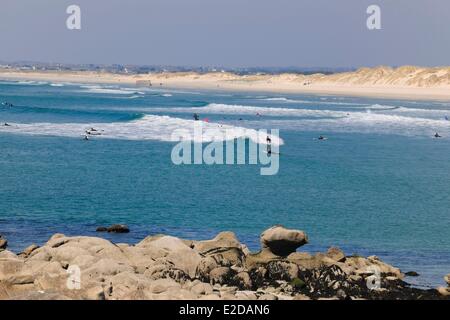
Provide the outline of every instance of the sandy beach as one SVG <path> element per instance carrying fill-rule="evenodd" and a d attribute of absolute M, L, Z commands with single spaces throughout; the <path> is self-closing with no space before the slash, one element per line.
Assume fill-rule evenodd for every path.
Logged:
<path fill-rule="evenodd" d="M 147 86 L 167 88 L 184 89 L 214 90 L 283 93 L 333 95 L 358 96 L 420 100 L 450 100 L 450 67 L 432 68 L 424 68 L 412 66 L 405 66 L 397 68 L 386 67 L 362 68 L 352 72 L 337 73 L 332 75 L 316 74 L 311 75 L 291 74 L 267 75 L 240 75 L 224 72 L 215 72 L 203 74 L 191 72 L 179 72 L 132 75 L 101 72 L 35 71 L 22 71 L 10 69 L 0 69 L 0 79 L 7 80 L 27 80 L 61 82 L 117 84 Z"/>

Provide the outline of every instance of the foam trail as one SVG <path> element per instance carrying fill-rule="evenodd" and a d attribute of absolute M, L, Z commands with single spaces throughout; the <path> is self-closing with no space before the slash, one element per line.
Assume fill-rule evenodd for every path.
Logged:
<path fill-rule="evenodd" d="M 83 137 L 87 129 L 94 128 L 103 134 L 92 137 L 98 139 L 147 140 L 155 140 L 171 142 L 179 141 L 173 135 L 174 131 L 181 130 L 191 135 L 193 142 L 200 142 L 199 137 L 194 137 L 194 126 L 200 124 L 199 122 L 165 116 L 148 115 L 140 119 L 131 122 L 103 123 L 91 123 L 87 124 L 73 123 L 46 123 L 16 124 L 0 127 L 0 132 L 14 133 L 28 135 L 60 136 L 63 137 Z M 207 142 L 233 139 L 238 138 L 247 138 L 257 143 L 265 143 L 267 135 L 254 129 L 249 129 L 241 127 L 211 123 L 201 122 L 203 137 L 203 142 Z M 283 139 L 270 135 L 273 145 L 280 145 L 284 144 Z"/>

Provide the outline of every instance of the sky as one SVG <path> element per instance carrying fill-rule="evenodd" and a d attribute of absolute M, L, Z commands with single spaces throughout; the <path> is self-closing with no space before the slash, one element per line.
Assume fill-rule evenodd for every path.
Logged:
<path fill-rule="evenodd" d="M 0 0 L 0 61 L 38 61 L 42 62 L 192 66 L 251 67 L 353 67 L 387 65 L 393 66 L 406 65 L 438 66 L 450 65 L 450 0 L 196 0 Z M 66 27 L 67 7 L 74 4 L 81 8 L 81 30 L 70 30 Z M 368 5 L 377 4 L 381 10 L 381 30 L 369 30 L 366 25 Z"/>

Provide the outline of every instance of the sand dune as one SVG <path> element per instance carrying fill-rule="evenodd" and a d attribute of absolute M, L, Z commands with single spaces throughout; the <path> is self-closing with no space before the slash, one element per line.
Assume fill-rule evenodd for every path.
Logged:
<path fill-rule="evenodd" d="M 374 68 L 361 68 L 352 72 L 337 73 L 330 75 L 321 74 L 305 75 L 298 74 L 260 75 L 240 75 L 224 72 L 214 72 L 203 74 L 192 72 L 158 73 L 141 75 L 125 75 L 97 72 L 18 71 L 9 69 L 0 69 L 0 79 L 14 79 L 93 83 L 118 83 L 147 86 L 151 83 L 153 87 L 162 87 L 221 90 L 277 92 L 282 93 L 309 93 L 401 98 L 414 99 L 450 100 L 450 67 L 440 67 L 430 68 L 411 66 L 404 66 L 396 68 L 382 66 Z"/>

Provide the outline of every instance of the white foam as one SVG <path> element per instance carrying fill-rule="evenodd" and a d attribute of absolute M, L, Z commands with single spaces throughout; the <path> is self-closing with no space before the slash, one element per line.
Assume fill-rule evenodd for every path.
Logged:
<path fill-rule="evenodd" d="M 258 114 L 262 116 L 300 116 L 323 117 L 323 116 L 330 117 L 340 117 L 344 116 L 348 113 L 343 111 L 323 110 L 304 109 L 286 108 L 260 107 L 251 106 L 220 104 L 213 103 L 203 107 L 172 108 L 166 108 L 132 109 L 135 111 L 149 112 L 150 111 L 184 113 L 220 114 L 235 115 L 256 115 Z"/>
<path fill-rule="evenodd" d="M 303 119 L 301 120 L 279 120 L 247 121 L 246 125 L 251 126 L 273 127 L 280 128 L 281 133 L 285 130 L 322 132 L 341 132 L 360 133 L 383 134 L 389 134 L 405 136 L 411 136 L 432 137 L 437 132 L 442 136 L 444 140 L 450 138 L 450 121 L 438 120 L 426 118 L 411 117 L 396 115 L 392 115 L 362 112 L 351 112 L 347 117 L 333 118 Z"/>
<path fill-rule="evenodd" d="M 318 104 L 334 105 L 353 106 L 364 106 L 368 105 L 364 103 L 342 102 L 319 101 L 316 100 L 312 101 L 308 100 L 304 100 L 292 99 L 284 97 L 271 97 L 269 98 L 259 98 L 258 100 L 270 101 L 275 102 L 295 103 L 304 104 L 313 104 L 311 105 Z M 319 100 L 323 100 L 322 98 Z"/>
<path fill-rule="evenodd" d="M 133 93 L 131 92 L 126 90 L 118 89 L 100 88 L 90 88 L 85 91 L 91 93 L 106 94 L 116 94 L 129 95 Z"/>
<path fill-rule="evenodd" d="M 42 123 L 22 124 L 10 123 L 11 126 L 0 127 L 0 132 L 14 133 L 28 135 L 60 136 L 63 137 L 83 137 L 87 129 L 94 128 L 103 134 L 94 136 L 91 139 L 106 139 L 143 140 L 177 141 L 173 136 L 174 130 L 181 130 L 190 134 L 193 141 L 200 142 L 197 138 L 193 136 L 195 126 L 201 124 L 203 132 L 203 142 L 207 142 L 239 138 L 247 138 L 257 143 L 264 143 L 268 134 L 252 129 L 215 123 L 199 122 L 166 116 L 147 115 L 141 119 L 129 122 L 103 123 L 90 123 L 86 124 L 74 123 Z M 273 145 L 281 145 L 284 143 L 282 139 L 275 136 L 270 135 Z M 220 135 L 223 139 L 219 139 Z"/>

